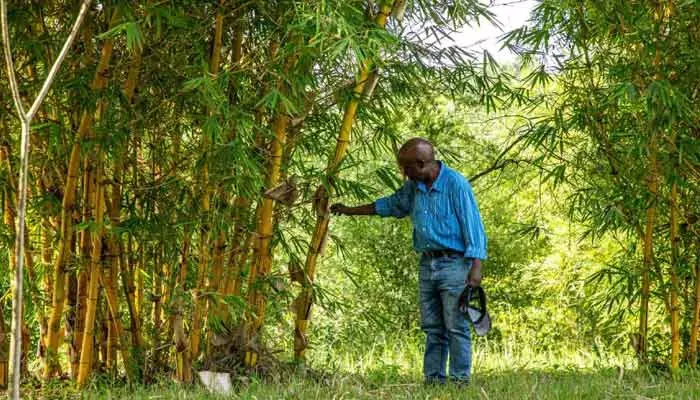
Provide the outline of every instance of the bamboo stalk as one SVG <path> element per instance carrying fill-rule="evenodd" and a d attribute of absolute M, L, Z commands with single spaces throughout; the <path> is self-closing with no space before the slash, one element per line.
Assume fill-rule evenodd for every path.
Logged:
<path fill-rule="evenodd" d="M 109 350 L 109 332 L 108 315 L 105 317 L 104 308 L 102 302 L 103 297 L 101 292 L 98 296 L 95 327 L 99 327 L 95 331 L 94 343 L 97 343 L 97 350 L 93 352 L 92 370 L 104 370 L 108 368 Z"/>
<path fill-rule="evenodd" d="M 94 332 L 101 271 L 100 265 L 102 261 L 102 239 L 104 231 L 103 225 L 104 197 L 104 188 L 102 182 L 102 171 L 101 166 L 98 166 L 97 174 L 97 182 L 93 197 L 95 212 L 95 220 L 98 226 L 97 232 L 93 232 L 93 238 L 90 268 L 89 291 L 88 303 L 86 311 L 85 322 L 77 383 L 80 387 L 84 387 L 91 372 L 93 360 L 93 354 Z M 101 154 L 98 159 L 98 165 L 101 163 Z"/>
<path fill-rule="evenodd" d="M 678 225 L 678 191 L 676 182 L 674 181 L 671 186 L 670 201 L 670 228 L 671 258 L 670 273 L 671 281 L 670 294 L 671 334 L 671 367 L 672 371 L 678 371 L 680 360 L 680 313 L 679 290 L 679 282 L 677 268 L 679 250 Z"/>
<path fill-rule="evenodd" d="M 693 317 L 691 326 L 688 358 L 690 363 L 691 368 L 695 368 L 697 366 L 698 358 L 698 341 L 700 338 L 700 242 L 696 241 L 695 245 L 696 251 L 694 274 L 694 289 L 693 312 Z"/>
<path fill-rule="evenodd" d="M 0 300 L 0 388 L 7 388 L 9 380 L 8 373 L 9 345 L 8 339 L 9 337 L 6 326 L 4 316 L 4 302 Z"/>
<path fill-rule="evenodd" d="M 211 301 L 210 310 L 207 314 L 207 325 L 210 327 L 215 320 L 223 320 L 225 314 L 225 309 L 221 304 L 219 296 L 222 283 L 224 278 L 223 273 L 225 242 L 225 235 L 222 230 L 218 235 L 214 246 L 214 250 L 212 262 L 212 271 L 211 278 L 207 286 L 210 293 L 215 294 Z M 207 336 L 207 356 L 211 355 L 212 347 L 211 342 L 213 330 L 209 329 Z"/>
<path fill-rule="evenodd" d="M 107 238 L 107 246 L 109 250 L 111 279 L 107 280 L 106 291 L 111 315 L 115 322 L 111 327 L 110 332 L 115 332 L 120 342 L 120 348 L 126 371 L 129 378 L 135 381 L 140 377 L 140 369 L 142 349 L 143 345 L 140 330 L 140 322 L 135 314 L 133 272 L 124 267 L 120 272 L 119 264 L 123 259 L 121 238 L 111 231 Z M 127 146 L 119 153 L 115 160 L 114 173 L 114 178 L 112 182 L 112 194 L 108 214 L 112 225 L 117 226 L 120 222 L 121 216 L 122 186 L 127 150 Z M 125 339 L 119 316 L 117 289 L 116 281 L 120 275 L 124 284 L 126 301 L 131 323 L 131 332 L 135 361 L 129 355 L 128 344 Z M 131 106 L 139 78 L 142 60 L 142 50 L 138 47 L 134 52 L 130 63 L 123 89 L 124 96 L 127 104 Z"/>
<path fill-rule="evenodd" d="M 104 291 L 109 311 L 109 339 L 108 364 L 112 363 L 116 368 L 116 355 L 117 349 L 121 354 L 127 376 L 132 382 L 134 379 L 134 369 L 130 362 L 130 355 L 128 342 L 124 334 L 119 311 L 119 302 L 117 292 L 117 277 L 118 259 L 110 252 L 107 262 L 105 262 L 103 272 L 101 275 Z"/>
<path fill-rule="evenodd" d="M 66 274 L 64 283 L 64 287 L 67 293 L 65 300 L 65 305 L 67 310 L 66 315 L 66 325 L 62 335 L 59 335 L 59 345 L 64 341 L 67 345 L 67 358 L 70 368 L 70 375 L 74 380 L 77 379 L 78 372 L 77 367 L 79 362 L 79 350 L 74 348 L 73 343 L 73 338 L 75 334 L 75 314 L 77 307 L 77 278 L 75 274 Z M 75 249 L 77 241 L 75 234 L 71 239 L 71 247 Z M 74 364 L 73 360 L 77 358 L 78 362 Z M 47 351 L 48 354 L 48 346 Z"/>
<path fill-rule="evenodd" d="M 243 243 L 241 243 L 243 231 L 242 215 L 244 207 L 247 210 L 249 201 L 244 195 L 233 196 L 232 205 L 232 217 L 233 237 L 229 239 L 230 249 L 228 260 L 224 269 L 224 253 L 221 254 L 222 272 L 222 282 L 218 286 L 218 293 L 220 297 L 230 295 L 237 275 L 241 275 L 237 263 L 237 258 L 242 248 Z M 243 54 L 243 36 L 242 13 L 237 15 L 236 20 L 233 24 L 233 38 L 231 46 L 231 61 L 233 70 L 239 68 Z M 237 88 L 234 86 L 230 96 L 232 105 L 235 106 L 237 102 Z M 230 322 L 230 313 L 221 311 L 220 316 L 226 322 Z M 236 129 L 234 125 L 229 135 L 229 140 L 234 140 L 236 136 Z M 224 203 L 229 204 L 230 198 L 228 193 L 222 193 Z M 224 236 L 224 244 L 226 244 L 226 239 Z"/>
<path fill-rule="evenodd" d="M 7 397 L 19 400 L 21 367 L 20 362 L 22 350 L 21 345 L 22 308 L 23 294 L 23 266 L 24 262 L 25 218 L 27 191 L 28 161 L 30 145 L 30 127 L 33 119 L 44 100 L 78 32 L 88 8 L 90 0 L 84 0 L 77 17 L 60 53 L 51 68 L 47 77 L 29 110 L 25 112 L 20 95 L 12 58 L 7 17 L 7 8 L 4 0 L 0 0 L 0 21 L 4 46 L 3 50 L 13 99 L 22 127 L 20 157 L 21 163 L 19 175 L 18 196 L 18 226 L 15 247 L 15 255 L 17 262 L 12 283 L 13 306 L 10 354 L 11 362 L 9 366 L 9 373 L 12 384 Z"/>
<path fill-rule="evenodd" d="M 152 331 L 152 345 L 154 349 L 160 349 L 161 339 L 162 317 L 162 274 L 163 264 L 162 243 L 159 243 L 159 245 L 154 251 L 154 263 L 152 277 L 152 284 L 151 289 L 153 302 L 152 313 L 153 330 Z M 160 365 L 161 358 L 160 355 L 160 350 L 155 350 L 153 357 L 153 364 L 156 366 Z"/>
<path fill-rule="evenodd" d="M 211 193 L 212 189 L 209 177 L 209 165 L 208 155 L 211 144 L 207 135 L 203 135 L 202 144 L 205 154 L 205 158 L 201 172 L 202 191 L 200 208 L 204 218 L 200 231 L 199 255 L 200 259 L 197 284 L 195 291 L 195 303 L 192 326 L 190 333 L 190 346 L 191 356 L 193 360 L 197 359 L 200 353 L 201 331 L 202 331 L 206 304 L 202 295 L 207 281 L 210 253 L 210 242 L 209 228 Z M 216 77 L 219 71 L 220 65 L 223 31 L 223 8 L 224 0 L 219 0 L 214 26 L 214 42 L 209 65 L 211 76 Z"/>
<path fill-rule="evenodd" d="M 91 260 L 91 239 L 89 230 L 83 230 L 80 234 L 80 254 L 79 258 L 81 261 L 80 269 L 78 273 L 77 300 L 77 304 L 75 326 L 75 333 L 73 343 L 73 347 L 78 350 L 78 356 L 73 361 L 75 365 L 71 366 L 73 370 L 77 370 L 82 346 L 82 341 L 85 322 L 85 315 L 88 301 L 89 279 L 89 267 Z M 95 161 L 94 157 L 88 156 L 84 158 L 83 191 L 83 213 L 82 217 L 84 222 L 89 222 L 93 214 L 93 202 L 90 197 L 94 195 L 92 191 L 95 184 L 95 178 L 93 166 Z M 85 139 L 90 140 L 93 138 L 92 132 L 88 132 Z"/>
<path fill-rule="evenodd" d="M 14 170 L 10 156 L 11 152 L 10 144 L 5 140 L 0 146 L 0 163 L 6 164 L 8 185 L 3 188 L 3 193 L 5 198 L 3 212 L 3 220 L 8 229 L 10 236 L 15 239 L 15 243 L 12 248 L 12 254 L 16 254 L 17 251 L 15 219 L 17 215 L 13 204 L 18 204 L 18 200 L 15 195 L 16 195 L 18 185 L 15 180 Z M 25 230 L 24 235 L 24 241 L 25 245 L 23 251 L 28 278 L 32 282 L 36 282 L 35 269 L 32 246 L 27 232 Z M 29 346 L 29 339 L 27 321 L 22 321 L 22 349 L 28 350 Z M 42 307 L 38 307 L 37 312 L 37 319 L 40 325 L 45 327 L 46 323 L 45 314 Z M 28 351 L 23 351 L 21 358 L 22 373 L 26 372 Z M 14 271 L 17 267 L 17 259 L 11 256 L 9 260 L 10 271 Z"/>
<path fill-rule="evenodd" d="M 135 286 L 135 306 L 137 318 L 140 326 L 142 317 L 144 313 L 144 274 L 145 252 L 145 244 L 137 244 L 137 256 L 133 274 L 134 274 Z"/>
<path fill-rule="evenodd" d="M 308 342 L 306 336 L 313 298 L 312 287 L 315 276 L 317 261 L 323 249 L 328 232 L 330 217 L 328 209 L 332 188 L 330 184 L 328 190 L 322 187 L 316 192 L 319 194 L 316 225 L 311 239 L 310 246 L 305 263 L 305 281 L 302 289 L 294 304 L 296 314 L 294 336 L 294 354 L 295 360 L 303 362 L 305 358 L 305 352 L 308 347 Z M 374 68 L 373 60 L 367 59 L 362 64 L 353 92 L 353 96 L 349 101 L 346 106 L 334 153 L 329 161 L 326 173 L 329 185 L 346 155 L 351 138 L 351 133 L 356 114 L 367 82 Z M 384 29 L 393 4 L 384 2 L 375 18 L 375 23 L 379 28 Z"/>
<path fill-rule="evenodd" d="M 45 266 L 52 265 L 53 252 L 52 243 L 51 224 L 47 218 L 42 219 L 41 231 L 42 253 L 42 262 Z M 46 346 L 48 327 L 47 312 L 49 309 L 45 301 L 41 307 L 44 318 L 40 327 L 40 357 L 43 359 L 46 355 Z M 54 283 L 51 274 L 45 272 L 44 277 L 44 293 L 49 294 L 53 293 L 53 287 Z"/>
<path fill-rule="evenodd" d="M 135 369 L 136 377 L 140 378 L 141 374 L 141 367 L 143 359 L 143 350 L 144 346 L 143 341 L 140 322 L 136 313 L 135 300 L 134 298 L 135 288 L 133 276 L 133 271 L 129 269 L 129 262 L 125 259 L 124 252 L 120 250 L 119 262 L 121 267 L 122 286 L 125 292 L 125 296 L 130 317 L 130 331 L 132 339 L 133 355 L 133 365 Z"/>
<path fill-rule="evenodd" d="M 229 259 L 227 263 L 227 272 L 222 294 L 225 295 L 236 295 L 240 294 L 240 284 L 242 280 L 241 273 L 242 265 L 251 246 L 252 242 L 252 234 L 246 235 L 246 227 L 249 220 L 248 216 L 249 200 L 243 196 L 238 196 L 234 202 L 234 216 L 233 220 L 234 230 L 234 235 L 232 241 L 233 247 L 229 255 Z"/>
<path fill-rule="evenodd" d="M 58 247 L 58 253 L 54 261 L 54 282 L 61 282 L 65 280 L 65 273 L 66 263 L 71 254 L 70 241 L 74 231 L 72 216 L 74 208 L 80 158 L 80 145 L 92 126 L 93 116 L 91 112 L 87 110 L 82 113 L 80 125 L 72 147 L 67 171 L 61 210 L 61 218 L 60 239 Z M 48 325 L 46 364 L 44 370 L 44 377 L 48 378 L 52 376 L 58 367 L 57 353 L 58 345 L 58 339 L 65 296 L 65 291 L 63 285 L 55 285 L 52 300 L 52 309 Z M 103 45 L 99 62 L 91 87 L 95 91 L 99 91 L 105 88 L 107 83 L 107 76 L 106 72 L 110 64 L 114 42 L 110 39 L 106 39 Z M 103 101 L 99 99 L 98 104 Z"/>
<path fill-rule="evenodd" d="M 107 328 L 106 351 L 107 354 L 106 359 L 105 366 L 108 373 L 113 376 L 116 376 L 117 366 L 117 353 L 119 345 L 118 344 L 118 337 L 115 326 L 113 316 L 110 312 L 106 321 Z"/>
<path fill-rule="evenodd" d="M 253 368 L 257 363 L 258 358 L 257 343 L 257 336 L 264 320 L 266 303 L 260 284 L 271 270 L 272 258 L 270 245 L 273 232 L 272 220 L 273 216 L 273 200 L 269 198 L 263 198 L 257 226 L 257 252 L 251 272 L 249 289 L 248 304 L 255 314 L 249 317 L 249 322 L 246 330 L 248 346 L 245 357 L 245 365 Z M 279 179 L 283 149 L 285 144 L 289 117 L 284 111 L 280 110 L 273 124 L 274 137 L 266 185 L 269 188 L 276 186 Z"/>
<path fill-rule="evenodd" d="M 184 233 L 184 241 L 181 253 L 181 258 L 175 291 L 173 328 L 173 341 L 175 345 L 177 365 L 177 377 L 180 382 L 188 384 L 192 382 L 190 350 L 185 332 L 184 323 L 184 312 L 183 299 L 185 292 L 185 286 L 188 268 L 188 261 L 191 236 L 187 228 Z"/>
<path fill-rule="evenodd" d="M 650 167 L 647 186 L 651 200 L 646 211 L 646 223 L 645 234 L 643 244 L 643 253 L 644 257 L 642 271 L 642 281 L 640 305 L 640 312 L 638 337 L 639 341 L 637 348 L 637 356 L 639 360 L 643 364 L 647 362 L 647 356 L 648 318 L 650 294 L 650 274 L 653 264 L 653 237 L 655 220 L 658 182 L 658 174 L 655 137 L 651 137 L 649 149 L 650 155 Z"/>

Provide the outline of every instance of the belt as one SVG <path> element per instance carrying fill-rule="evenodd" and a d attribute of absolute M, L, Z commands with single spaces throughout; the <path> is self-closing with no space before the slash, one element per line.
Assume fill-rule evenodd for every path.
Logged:
<path fill-rule="evenodd" d="M 463 255 L 463 252 L 454 251 L 454 250 L 445 249 L 443 250 L 436 250 L 426 251 L 422 253 L 424 255 L 433 258 L 437 258 L 448 257 L 452 256 Z"/>

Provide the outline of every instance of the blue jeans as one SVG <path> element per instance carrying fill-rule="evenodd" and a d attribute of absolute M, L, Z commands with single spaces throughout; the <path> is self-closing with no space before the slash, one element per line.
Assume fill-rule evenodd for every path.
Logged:
<path fill-rule="evenodd" d="M 434 258 L 423 255 L 420 262 L 419 286 L 420 296 L 421 328 L 427 334 L 423 370 L 426 381 L 441 382 L 446 379 L 446 365 L 449 351 L 449 373 L 452 380 L 469 381 L 471 370 L 471 334 L 468 322 L 458 310 L 458 299 L 466 285 L 466 279 L 471 267 L 471 261 L 460 256 L 454 256 Z"/>

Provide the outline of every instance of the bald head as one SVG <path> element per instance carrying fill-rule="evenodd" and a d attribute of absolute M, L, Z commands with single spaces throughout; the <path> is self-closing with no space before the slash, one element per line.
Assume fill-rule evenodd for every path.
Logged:
<path fill-rule="evenodd" d="M 415 157 L 418 160 L 425 162 L 430 162 L 435 160 L 435 154 L 434 147 L 430 141 L 417 137 L 409 140 L 403 144 L 398 153 L 400 159 L 402 155 Z"/>
<path fill-rule="evenodd" d="M 412 138 L 402 145 L 397 155 L 399 165 L 405 176 L 412 180 L 416 181 L 429 182 L 436 177 L 439 170 L 439 166 L 435 159 L 435 151 L 432 143 L 425 139 L 421 138 Z"/>

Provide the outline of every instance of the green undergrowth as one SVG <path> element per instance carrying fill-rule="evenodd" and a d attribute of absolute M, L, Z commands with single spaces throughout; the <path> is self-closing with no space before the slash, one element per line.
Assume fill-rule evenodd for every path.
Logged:
<path fill-rule="evenodd" d="M 410 342 L 371 348 L 364 352 L 339 354 L 322 362 L 318 354 L 312 362 L 314 369 L 289 369 L 263 378 L 251 376 L 233 378 L 235 391 L 227 396 L 210 394 L 201 386 L 185 388 L 165 378 L 149 386 L 132 386 L 95 379 L 88 389 L 81 391 L 55 383 L 51 386 L 24 392 L 24 398 L 77 399 L 286 399 L 624 399 L 700 399 L 700 374 L 696 371 L 682 371 L 673 378 L 661 369 L 638 369 L 631 358 L 600 352 L 595 354 L 578 350 L 566 350 L 539 352 L 527 348 L 503 347 L 491 349 L 485 344 L 475 351 L 473 379 L 468 387 L 449 385 L 425 387 L 421 381 L 421 366 L 422 348 Z"/>

